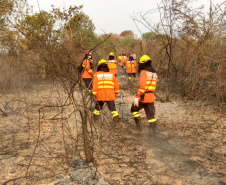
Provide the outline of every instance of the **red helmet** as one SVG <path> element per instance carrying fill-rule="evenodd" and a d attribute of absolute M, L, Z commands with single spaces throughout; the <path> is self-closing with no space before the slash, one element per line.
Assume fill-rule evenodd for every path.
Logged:
<path fill-rule="evenodd" d="M 92 55 L 92 51 L 87 50 L 85 53 L 85 55 Z"/>

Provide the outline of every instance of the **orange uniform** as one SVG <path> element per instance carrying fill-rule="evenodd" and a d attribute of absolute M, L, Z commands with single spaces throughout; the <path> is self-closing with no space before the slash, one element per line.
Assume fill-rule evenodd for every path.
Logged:
<path fill-rule="evenodd" d="M 127 60 L 126 63 L 127 74 L 128 73 L 136 73 L 136 67 L 137 65 L 135 60 L 129 61 L 131 60 Z"/>
<path fill-rule="evenodd" d="M 107 64 L 110 71 L 111 72 L 114 74 L 117 74 L 117 65 L 121 66 L 123 65 L 119 63 L 116 59 L 111 59 L 113 60 L 107 60 Z"/>
<path fill-rule="evenodd" d="M 100 71 L 94 75 L 93 86 L 93 94 L 95 97 L 96 101 L 114 101 L 116 98 L 116 96 L 119 91 L 119 86 L 118 81 L 114 74 L 110 72 L 106 72 Z"/>
<path fill-rule="evenodd" d="M 145 112 L 148 120 L 149 125 L 154 135 L 156 135 L 157 121 L 155 117 L 155 108 L 154 104 L 155 100 L 155 94 L 154 94 L 156 87 L 157 79 L 157 75 L 156 70 L 152 67 L 151 63 L 152 63 L 151 59 L 148 55 L 144 55 L 140 58 L 139 63 L 139 68 L 138 70 L 140 75 L 139 78 L 139 88 L 133 103 L 131 107 L 131 113 L 134 119 L 138 129 L 139 129 L 141 132 L 142 128 L 141 120 L 139 112 L 143 108 Z"/>
<path fill-rule="evenodd" d="M 157 74 L 156 73 L 144 70 L 141 70 L 139 80 L 139 88 L 136 95 L 137 98 L 140 98 L 139 101 L 144 103 L 148 103 L 155 102 L 155 97 L 154 92 L 156 88 L 157 76 Z"/>
<path fill-rule="evenodd" d="M 127 60 L 128 62 L 128 60 L 127 56 L 122 56 L 122 62 L 124 65 L 125 67 Z"/>
<path fill-rule="evenodd" d="M 92 69 L 90 64 L 90 60 L 89 59 L 85 59 L 83 62 L 82 66 L 84 69 L 82 74 L 82 78 L 92 78 L 94 73 Z"/>

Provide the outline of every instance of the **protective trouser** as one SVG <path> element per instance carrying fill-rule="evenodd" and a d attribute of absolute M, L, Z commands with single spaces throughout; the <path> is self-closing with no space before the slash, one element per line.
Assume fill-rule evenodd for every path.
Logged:
<path fill-rule="evenodd" d="M 152 128 L 153 124 L 155 126 L 154 130 L 156 129 L 156 125 L 157 121 L 155 117 L 155 109 L 154 102 L 150 103 L 147 103 L 139 102 L 139 106 L 137 107 L 133 105 L 132 105 L 131 109 L 131 113 L 135 120 L 139 118 L 140 118 L 139 110 L 143 109 L 144 108 L 147 118 L 151 128 Z"/>
<path fill-rule="evenodd" d="M 105 102 L 107 103 L 107 105 L 111 112 L 112 118 L 118 117 L 119 115 L 117 111 L 115 106 L 115 102 L 113 101 L 97 101 L 95 106 L 94 115 L 99 116 L 101 113 L 101 111 Z"/>
<path fill-rule="evenodd" d="M 83 78 L 84 82 L 85 82 L 86 88 L 91 89 L 92 89 L 92 78 Z"/>

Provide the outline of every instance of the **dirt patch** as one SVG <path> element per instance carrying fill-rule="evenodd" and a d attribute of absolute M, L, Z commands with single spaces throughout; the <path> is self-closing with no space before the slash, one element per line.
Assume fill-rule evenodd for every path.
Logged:
<path fill-rule="evenodd" d="M 148 126 L 144 111 L 141 111 L 142 120 L 144 127 L 144 131 L 140 133 L 136 129 L 134 122 L 130 114 L 130 108 L 136 89 L 132 89 L 125 76 L 119 77 L 123 85 L 119 96 L 116 102 L 121 119 L 121 124 L 116 128 L 112 126 L 109 111 L 105 108 L 99 121 L 90 124 L 90 137 L 92 141 L 94 163 L 88 164 L 84 163 L 85 156 L 83 150 L 83 144 L 80 118 L 76 108 L 71 104 L 65 91 L 58 84 L 44 83 L 37 85 L 31 90 L 22 90 L 0 95 L 1 107 L 8 116 L 0 115 L 1 124 L 0 129 L 0 183 L 17 184 L 81 184 L 85 182 L 89 184 L 214 184 L 226 184 L 225 157 L 225 127 L 226 119 L 224 114 L 217 112 L 215 107 L 205 107 L 199 102 L 185 102 L 176 98 L 173 102 L 162 103 L 156 100 L 156 116 L 158 120 L 158 135 L 154 137 Z M 75 102 L 81 102 L 81 96 L 75 95 Z M 91 110 L 89 116 L 92 117 Z"/>

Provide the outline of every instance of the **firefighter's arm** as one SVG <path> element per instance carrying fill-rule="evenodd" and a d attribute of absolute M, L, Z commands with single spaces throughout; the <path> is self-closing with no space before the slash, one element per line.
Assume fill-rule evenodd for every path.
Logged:
<path fill-rule="evenodd" d="M 136 60 L 134 60 L 134 68 L 138 67 L 137 66 Z"/>
<path fill-rule="evenodd" d="M 117 96 L 119 92 L 119 84 L 117 78 L 115 76 L 113 77 L 114 87 L 115 95 Z"/>
<path fill-rule="evenodd" d="M 97 89 L 98 91 L 97 85 L 98 79 L 97 81 L 97 76 L 95 73 L 93 81 L 93 95 L 96 99 L 97 93 Z"/>
<path fill-rule="evenodd" d="M 90 61 L 87 61 L 86 69 L 90 75 L 93 75 L 94 74 L 93 70 L 92 70 L 90 65 Z"/>
<path fill-rule="evenodd" d="M 136 97 L 140 97 L 145 91 L 145 88 L 147 77 L 146 73 L 141 72 L 139 78 L 139 88 L 137 92 Z"/>
<path fill-rule="evenodd" d="M 128 67 L 128 63 L 126 63 L 125 68 L 126 70 Z"/>
<path fill-rule="evenodd" d="M 116 60 L 115 59 L 115 64 L 116 64 L 122 67 L 123 65 Z"/>

